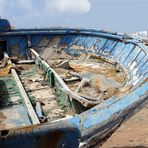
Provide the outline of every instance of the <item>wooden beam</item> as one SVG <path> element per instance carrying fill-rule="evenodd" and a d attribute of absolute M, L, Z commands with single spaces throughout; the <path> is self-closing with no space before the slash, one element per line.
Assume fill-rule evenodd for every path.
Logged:
<path fill-rule="evenodd" d="M 20 60 L 15 63 L 17 64 L 34 64 L 36 62 L 33 60 Z"/>
<path fill-rule="evenodd" d="M 33 107 L 27 94 L 21 82 L 17 73 L 15 69 L 11 69 L 11 72 L 17 85 L 22 96 L 28 112 L 28 114 L 33 124 L 39 124 L 40 122 L 35 112 Z M 9 54 L 5 53 L 4 54 L 5 57 L 9 58 L 9 56 L 7 55 Z M 8 64 L 12 64 L 11 60 L 9 59 L 8 62 Z"/>

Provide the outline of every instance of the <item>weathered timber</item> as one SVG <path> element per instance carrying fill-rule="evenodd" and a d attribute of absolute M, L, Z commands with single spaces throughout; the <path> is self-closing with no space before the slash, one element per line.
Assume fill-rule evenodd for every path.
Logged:
<path fill-rule="evenodd" d="M 69 60 L 66 60 L 64 61 L 55 67 L 60 68 L 68 69 L 69 67 Z"/>
<path fill-rule="evenodd" d="M 16 82 L 19 88 L 19 90 L 22 96 L 28 112 L 30 118 L 33 124 L 39 124 L 40 123 L 38 118 L 34 110 L 29 98 L 28 97 L 28 96 L 19 78 L 15 69 L 11 69 L 11 72 L 14 78 L 14 79 Z M 7 53 L 6 52 L 4 55 L 6 58 L 10 58 L 9 57 Z M 8 64 L 12 64 L 11 60 L 9 59 L 8 62 Z"/>
<path fill-rule="evenodd" d="M 75 91 L 76 93 L 79 92 L 81 88 L 85 85 L 90 82 L 90 79 L 84 78 L 82 78 L 82 79 Z"/>
<path fill-rule="evenodd" d="M 18 64 L 34 64 L 36 62 L 33 60 L 20 60 L 14 63 Z"/>

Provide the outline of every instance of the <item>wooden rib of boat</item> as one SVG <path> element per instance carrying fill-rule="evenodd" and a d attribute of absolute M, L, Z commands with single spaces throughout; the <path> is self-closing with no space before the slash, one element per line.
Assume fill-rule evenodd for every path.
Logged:
<path fill-rule="evenodd" d="M 90 147 L 99 144 L 119 127 L 121 123 L 127 119 L 145 104 L 148 99 L 148 49 L 146 45 L 141 41 L 124 34 L 88 29 L 55 28 L 41 29 L 11 29 L 10 23 L 6 20 L 0 19 L 0 107 L 0 147 L 60 147 Z"/>

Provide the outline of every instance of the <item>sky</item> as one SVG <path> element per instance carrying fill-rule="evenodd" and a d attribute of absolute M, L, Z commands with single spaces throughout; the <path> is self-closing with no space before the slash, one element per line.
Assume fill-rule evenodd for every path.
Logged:
<path fill-rule="evenodd" d="M 33 28 L 56 27 L 63 27 L 90 28 L 101 29 L 113 31 L 123 32 L 130 33 L 139 31 L 148 30 L 148 0 L 0 0 L 0 14 L 1 18 L 5 18 L 10 20 L 12 26 L 16 28 Z"/>

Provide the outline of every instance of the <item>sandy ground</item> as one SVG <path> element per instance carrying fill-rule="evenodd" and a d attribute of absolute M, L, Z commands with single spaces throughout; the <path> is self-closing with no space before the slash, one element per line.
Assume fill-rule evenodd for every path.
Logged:
<path fill-rule="evenodd" d="M 139 112 L 135 114 L 132 118 L 128 120 L 112 135 L 101 148 L 148 148 L 148 102 L 143 109 Z"/>

